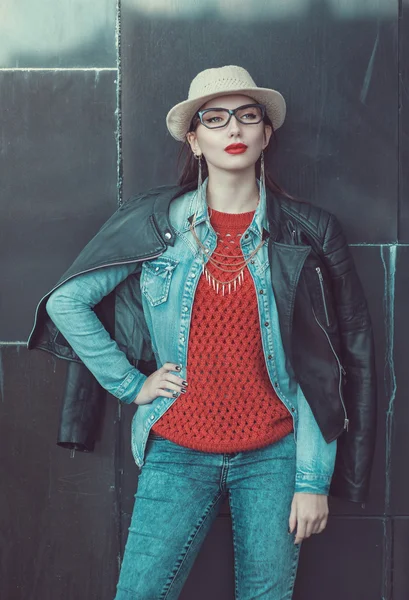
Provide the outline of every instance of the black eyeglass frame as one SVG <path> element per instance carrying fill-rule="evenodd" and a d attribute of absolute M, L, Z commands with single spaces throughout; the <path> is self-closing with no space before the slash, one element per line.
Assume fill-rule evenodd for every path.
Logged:
<path fill-rule="evenodd" d="M 206 128 L 211 129 L 223 128 L 228 125 L 233 115 L 234 115 L 238 122 L 247 125 L 251 125 L 260 123 L 264 118 L 266 113 L 266 109 L 265 105 L 256 103 L 242 105 L 234 109 L 229 109 L 222 107 L 213 107 L 202 110 L 197 112 L 194 116 L 193 121 L 196 116 L 200 121 Z M 203 119 L 203 115 L 214 110 L 222 110 L 229 113 L 229 118 L 225 124 L 216 126 L 210 127 L 204 123 Z M 236 112 L 242 109 L 252 107 L 257 107 L 261 109 L 262 114 L 261 119 L 257 121 L 247 122 L 242 121 L 236 116 Z"/>

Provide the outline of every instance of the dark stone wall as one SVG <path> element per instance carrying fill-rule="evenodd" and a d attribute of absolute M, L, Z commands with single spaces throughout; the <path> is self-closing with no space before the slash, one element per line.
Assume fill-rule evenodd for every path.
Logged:
<path fill-rule="evenodd" d="M 49 354 L 25 350 L 37 303 L 124 198 L 155 185 L 176 182 L 178 145 L 166 131 L 165 116 L 172 105 L 186 98 L 190 81 L 201 69 L 235 63 L 248 69 L 258 85 L 280 89 L 287 101 L 287 118 L 270 165 L 278 180 L 292 193 L 334 212 L 342 222 L 366 292 L 375 332 L 379 388 L 379 420 L 375 464 L 369 501 L 364 507 L 330 499 L 331 516 L 326 530 L 303 544 L 295 594 L 295 600 L 405 600 L 409 595 L 409 487 L 405 464 L 409 451 L 408 357 L 409 239 L 409 67 L 409 5 L 401 0 L 370 0 L 361 3 L 350 0 L 254 0 L 250 3 L 140 0 L 77 1 L 23 0 L 0 11 L 0 270 L 2 277 L 0 300 L 0 519 L 0 597 L 9 600 L 108 600 L 113 597 L 139 475 L 130 452 L 131 407 L 122 407 L 109 395 L 104 405 L 103 429 L 93 454 L 72 453 L 55 445 L 66 365 Z M 182 593 L 181 599 L 234 599 L 233 556 L 229 507 L 225 503 L 202 549 Z"/>

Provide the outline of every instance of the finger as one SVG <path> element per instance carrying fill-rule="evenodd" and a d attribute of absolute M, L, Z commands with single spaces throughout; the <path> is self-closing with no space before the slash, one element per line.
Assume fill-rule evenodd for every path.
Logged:
<path fill-rule="evenodd" d="M 307 521 L 306 523 L 305 534 L 305 538 L 307 538 L 311 536 L 313 532 L 315 525 L 314 521 Z"/>
<path fill-rule="evenodd" d="M 313 534 L 320 533 L 325 526 L 324 524 L 324 527 L 322 527 L 323 523 L 326 523 L 326 518 L 325 516 L 323 517 L 317 517 L 317 519 L 313 522 L 313 526 L 312 531 Z"/>
<path fill-rule="evenodd" d="M 326 528 L 328 520 L 326 516 L 321 522 L 318 529 L 317 533 L 320 533 Z"/>
<path fill-rule="evenodd" d="M 305 520 L 298 520 L 297 525 L 297 531 L 295 540 L 295 544 L 301 543 L 305 537 L 305 535 L 306 525 Z"/>
<path fill-rule="evenodd" d="M 313 534 L 317 534 L 319 532 L 319 528 L 321 521 L 317 521 L 312 524 L 311 531 L 311 535 Z"/>
<path fill-rule="evenodd" d="M 184 378 L 173 374 L 169 372 L 165 372 L 161 379 L 161 381 L 168 381 L 184 387 L 188 385 L 187 381 L 183 379 Z"/>
<path fill-rule="evenodd" d="M 168 397 L 176 397 L 182 393 L 183 394 L 187 392 L 187 388 L 184 386 L 183 382 L 180 384 L 176 384 L 166 380 L 161 380 L 158 384 L 158 394 L 163 395 L 161 392 L 167 391 L 170 393 L 165 395 Z"/>
<path fill-rule="evenodd" d="M 182 365 L 175 363 L 167 362 L 160 368 L 164 371 L 181 371 Z"/>
<path fill-rule="evenodd" d="M 290 513 L 289 520 L 289 533 L 293 533 L 297 523 L 297 503 L 295 495 L 294 495 L 292 500 Z"/>
<path fill-rule="evenodd" d="M 173 390 L 179 393 L 183 389 L 185 389 L 183 385 L 173 383 L 165 380 L 161 380 L 159 384 L 160 389 L 168 389 Z"/>
<path fill-rule="evenodd" d="M 172 392 L 165 389 L 157 388 L 155 391 L 156 397 L 162 396 L 170 398 L 174 398 L 176 396 L 172 395 L 176 392 Z"/>
<path fill-rule="evenodd" d="M 290 516 L 289 519 L 289 533 L 293 533 L 297 523 L 297 515 L 295 506 L 293 506 L 291 510 Z"/>

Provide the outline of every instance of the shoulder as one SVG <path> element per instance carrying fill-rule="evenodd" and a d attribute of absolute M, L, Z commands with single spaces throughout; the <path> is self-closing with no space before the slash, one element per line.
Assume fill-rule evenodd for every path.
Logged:
<path fill-rule="evenodd" d="M 304 200 L 290 199 L 284 196 L 279 197 L 281 211 L 287 216 L 298 222 L 300 226 L 313 234 L 322 241 L 324 241 L 330 229 L 336 228 L 340 228 L 337 218 L 332 212 L 317 206 L 308 201 Z"/>
<path fill-rule="evenodd" d="M 150 218 L 152 214 L 168 213 L 171 205 L 177 199 L 183 198 L 192 191 L 192 185 L 187 185 L 183 186 L 175 184 L 173 185 L 163 185 L 152 188 L 129 197 L 116 212 L 119 217 L 123 219 L 136 217 L 143 221 Z"/>
<path fill-rule="evenodd" d="M 142 210 L 153 207 L 154 200 L 158 197 L 166 195 L 166 196 L 178 193 L 181 187 L 175 184 L 176 185 L 165 185 L 157 186 L 130 196 L 118 209 L 118 211 L 125 212 L 123 211 L 140 209 Z"/>

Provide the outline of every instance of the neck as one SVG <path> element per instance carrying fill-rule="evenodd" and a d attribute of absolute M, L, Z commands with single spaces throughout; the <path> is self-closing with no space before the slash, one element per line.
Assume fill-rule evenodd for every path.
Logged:
<path fill-rule="evenodd" d="M 216 169 L 209 164 L 209 175 L 207 187 L 207 200 L 208 206 L 218 211 L 228 213 L 239 213 L 248 212 L 256 209 L 259 199 L 259 190 L 256 182 L 254 165 L 245 170 L 239 172 L 235 171 L 228 171 Z"/>

